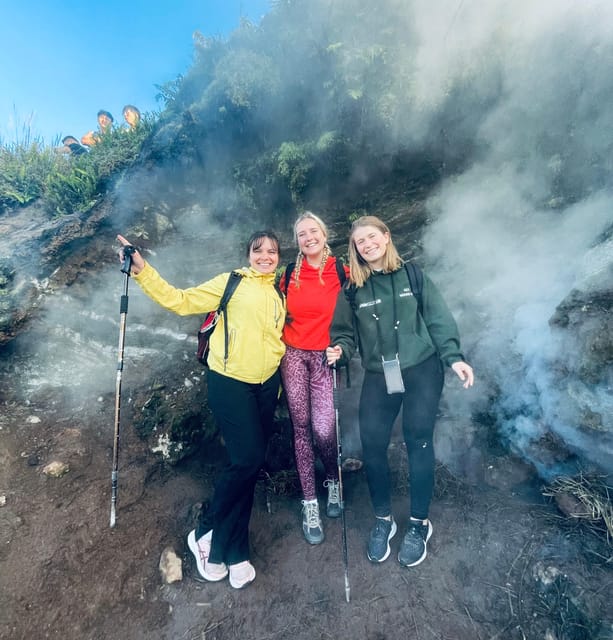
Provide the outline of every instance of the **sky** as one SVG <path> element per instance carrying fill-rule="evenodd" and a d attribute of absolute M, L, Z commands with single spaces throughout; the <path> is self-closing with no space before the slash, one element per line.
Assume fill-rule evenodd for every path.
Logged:
<path fill-rule="evenodd" d="M 53 144 L 66 134 L 78 137 L 97 127 L 96 114 L 101 108 L 111 112 L 117 124 L 123 123 L 122 110 L 125 104 L 134 104 L 143 112 L 161 110 L 164 106 L 154 98 L 158 92 L 155 86 L 174 79 L 190 67 L 193 50 L 192 34 L 197 30 L 207 36 L 225 36 L 239 25 L 240 16 L 245 16 L 257 24 L 270 7 L 268 0 L 143 0 L 93 2 L 80 0 L 3 0 L 0 4 L 0 142 L 7 143 L 24 140 L 25 132 L 42 139 L 47 144 Z"/>

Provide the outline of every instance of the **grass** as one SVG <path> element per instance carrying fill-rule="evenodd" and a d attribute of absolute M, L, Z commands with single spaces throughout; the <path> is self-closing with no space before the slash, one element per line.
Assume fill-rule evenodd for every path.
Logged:
<path fill-rule="evenodd" d="M 583 507 L 570 516 L 581 520 L 589 527 L 602 531 L 603 524 L 606 532 L 607 542 L 613 547 L 613 504 L 611 500 L 613 489 L 605 483 L 605 479 L 601 476 L 579 474 L 578 476 L 557 478 L 542 491 L 544 496 L 553 497 L 567 495 L 575 499 Z"/>
<path fill-rule="evenodd" d="M 155 125 L 154 116 L 145 115 L 135 130 L 116 129 L 102 136 L 100 141 L 85 154 L 76 157 L 59 151 L 57 146 L 47 147 L 26 128 L 20 139 L 10 144 L 0 140 L 0 214 L 12 208 L 28 205 L 37 200 L 41 202 L 50 215 L 65 215 L 85 212 L 91 209 L 106 191 L 111 180 L 136 162 L 146 139 L 151 135 Z"/>

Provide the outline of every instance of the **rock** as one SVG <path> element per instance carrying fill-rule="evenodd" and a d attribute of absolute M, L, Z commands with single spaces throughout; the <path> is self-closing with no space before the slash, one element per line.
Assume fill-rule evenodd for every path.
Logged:
<path fill-rule="evenodd" d="M 46 465 L 43 469 L 44 474 L 55 478 L 59 478 L 68 473 L 70 469 L 68 464 L 60 461 L 52 461 Z"/>
<path fill-rule="evenodd" d="M 548 587 L 554 583 L 559 577 L 563 575 L 561 571 L 554 566 L 545 564 L 544 562 L 540 561 L 534 565 L 532 572 L 535 580 L 545 587 Z"/>
<path fill-rule="evenodd" d="M 342 470 L 348 472 L 353 472 L 358 471 L 363 467 L 363 462 L 356 458 L 346 458 L 342 464 Z"/>
<path fill-rule="evenodd" d="M 568 517 L 575 518 L 583 518 L 592 519 L 592 514 L 588 508 L 576 497 L 569 493 L 563 492 L 555 493 L 554 499 L 561 512 Z"/>
<path fill-rule="evenodd" d="M 173 548 L 169 546 L 164 549 L 161 555 L 159 565 L 159 569 L 164 583 L 169 584 L 183 580 L 182 579 L 182 562 L 175 552 Z"/>

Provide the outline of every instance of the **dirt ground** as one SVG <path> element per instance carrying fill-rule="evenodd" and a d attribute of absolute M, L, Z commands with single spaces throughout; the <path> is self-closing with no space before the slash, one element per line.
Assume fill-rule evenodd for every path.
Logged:
<path fill-rule="evenodd" d="M 613 565 L 606 537 L 576 521 L 570 522 L 540 492 L 540 482 L 518 461 L 504 455 L 485 455 L 489 482 L 472 487 L 439 465 L 431 517 L 434 529 L 426 562 L 411 570 L 400 566 L 395 558 L 401 535 L 393 539 L 393 553 L 385 563 L 375 566 L 365 558 L 365 545 L 372 518 L 363 471 L 344 474 L 350 603 L 345 600 L 341 520 L 325 520 L 326 541 L 320 546 L 309 546 L 301 536 L 299 497 L 287 493 L 291 483 L 260 481 L 251 526 L 252 561 L 258 573 L 255 583 L 242 591 L 234 591 L 227 582 L 206 584 L 196 580 L 195 566 L 184 539 L 195 521 L 201 501 L 211 495 L 216 466 L 223 461 L 223 448 L 214 445 L 175 468 L 162 465 L 128 426 L 123 428 L 121 442 L 117 526 L 109 528 L 113 398 L 102 398 L 94 405 L 68 410 L 51 401 L 34 407 L 3 399 L 0 423 L 0 637 L 13 640 L 60 638 L 64 640 L 248 640 L 349 638 L 375 640 L 406 638 L 418 640 L 580 640 L 613 638 L 613 614 L 610 607 Z M 405 457 L 401 444 L 390 449 L 395 471 L 395 511 L 401 532 L 406 520 Z M 183 560 L 183 580 L 164 585 L 158 566 L 162 551 L 170 545 Z M 56 459 L 69 463 L 70 471 L 58 479 L 43 474 L 44 465 Z"/>

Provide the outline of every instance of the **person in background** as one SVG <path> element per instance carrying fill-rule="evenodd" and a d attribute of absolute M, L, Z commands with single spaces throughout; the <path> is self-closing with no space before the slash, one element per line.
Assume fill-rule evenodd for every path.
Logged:
<path fill-rule="evenodd" d="M 433 447 L 434 426 L 444 381 L 443 365 L 450 367 L 468 389 L 474 382 L 473 368 L 464 361 L 456 324 L 438 289 L 424 273 L 420 305 L 411 287 L 407 271 L 393 243 L 389 228 L 376 216 L 363 216 L 352 224 L 349 243 L 350 274 L 351 286 L 339 296 L 331 328 L 331 345 L 327 350 L 328 363 L 332 364 L 342 357 L 350 359 L 358 344 L 362 365 L 365 371 L 359 404 L 359 423 L 364 463 L 370 495 L 376 518 L 369 537 L 367 555 L 372 562 L 383 562 L 390 554 L 390 541 L 398 530 L 391 509 L 389 461 L 387 455 L 393 424 L 402 406 L 402 428 L 408 454 L 410 499 L 410 517 L 398 554 L 400 564 L 409 567 L 417 565 L 426 558 L 428 541 L 434 529 L 428 517 L 434 482 L 435 458 Z"/>
<path fill-rule="evenodd" d="M 303 497 L 303 516 L 302 529 L 308 543 L 317 544 L 323 542 L 324 536 L 316 490 L 315 459 L 317 452 L 323 464 L 326 477 L 324 485 L 328 490 L 326 512 L 328 517 L 336 518 L 341 515 L 337 458 L 337 449 L 332 372 L 326 361 L 325 350 L 329 343 L 329 329 L 339 291 L 348 273 L 348 268 L 338 264 L 327 242 L 328 232 L 325 224 L 317 215 L 307 211 L 298 217 L 294 225 L 294 237 L 299 249 L 296 262 L 286 283 L 287 271 L 279 283 L 287 298 L 288 317 L 283 332 L 286 352 L 281 362 L 281 374 L 293 428 L 295 460 Z"/>
<path fill-rule="evenodd" d="M 125 121 L 127 125 L 127 130 L 135 130 L 139 123 L 141 118 L 141 114 L 140 110 L 136 107 L 132 105 L 125 105 L 122 112 Z"/>
<path fill-rule="evenodd" d="M 91 131 L 83 135 L 81 139 L 81 143 L 86 146 L 93 146 L 99 142 L 103 134 L 111 132 L 114 119 L 110 112 L 103 110 L 99 110 L 97 114 L 98 128 L 98 132 Z"/>
<path fill-rule="evenodd" d="M 207 378 L 209 406 L 219 427 L 228 455 L 228 461 L 217 480 L 209 511 L 202 514 L 198 525 L 187 537 L 188 546 L 195 558 L 199 574 L 207 581 L 218 582 L 229 576 L 230 585 L 238 590 L 253 582 L 257 574 L 250 560 L 249 535 L 248 527 L 253 504 L 256 481 L 264 460 L 280 386 L 279 364 L 286 349 L 281 339 L 285 315 L 285 303 L 282 295 L 275 285 L 276 271 L 279 260 L 279 240 L 270 230 L 253 233 L 247 244 L 248 267 L 236 270 L 242 278 L 228 304 L 227 311 L 218 321 L 221 325 L 211 336 Z M 131 275 L 146 294 L 163 307 L 180 315 L 203 314 L 217 307 L 231 273 L 223 273 L 197 286 L 186 289 L 177 289 L 164 280 L 152 266 L 147 263 L 138 251 L 132 255 Z M 224 323 L 227 319 L 230 341 L 226 355 Z M 119 234 L 118 239 L 124 248 L 130 243 Z"/>
<path fill-rule="evenodd" d="M 74 156 L 78 156 L 87 153 L 87 149 L 79 143 L 77 139 L 73 136 L 68 135 L 63 138 L 62 141 L 63 146 L 58 149 L 64 153 L 68 153 Z"/>

